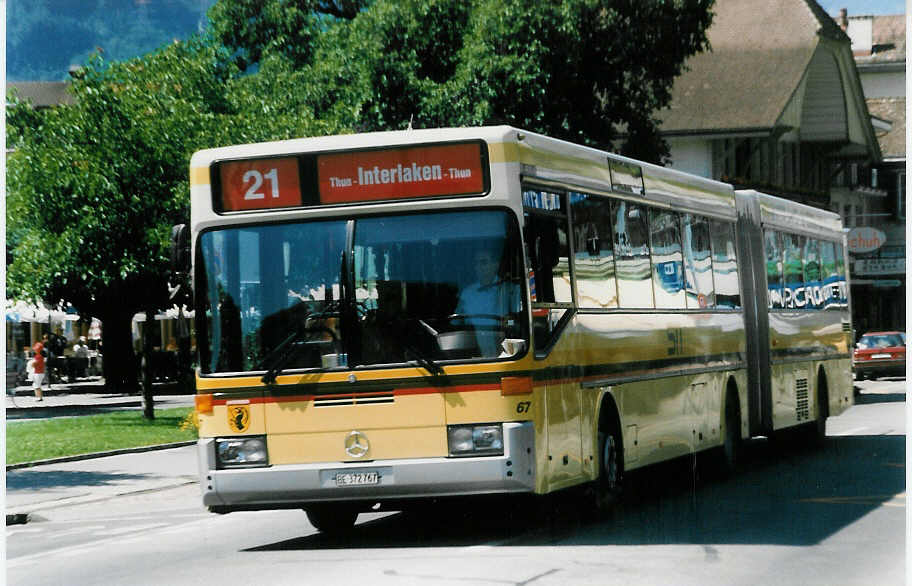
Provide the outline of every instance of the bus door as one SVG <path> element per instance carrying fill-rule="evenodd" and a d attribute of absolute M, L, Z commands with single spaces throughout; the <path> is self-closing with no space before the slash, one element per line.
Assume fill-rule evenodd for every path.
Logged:
<path fill-rule="evenodd" d="M 549 487 L 555 489 L 574 483 L 582 472 L 581 445 L 581 432 L 580 385 L 569 376 L 548 382 L 545 391 L 545 400 L 548 446 L 547 452 Z"/>
<path fill-rule="evenodd" d="M 545 397 L 548 478 L 551 491 L 575 483 L 582 472 L 581 410 L 579 348 L 575 347 L 577 340 L 573 333 L 574 310 L 570 273 L 570 250 L 566 195 L 527 187 L 523 191 L 524 215 L 524 229 L 532 306 L 534 351 L 546 379 Z"/>

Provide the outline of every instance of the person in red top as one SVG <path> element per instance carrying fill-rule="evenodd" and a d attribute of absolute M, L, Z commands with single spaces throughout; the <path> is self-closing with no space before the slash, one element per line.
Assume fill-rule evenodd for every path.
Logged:
<path fill-rule="evenodd" d="M 43 401 L 43 395 L 42 386 L 45 376 L 46 367 L 45 354 L 45 344 L 47 337 L 46 334 L 41 341 L 37 341 L 33 346 L 34 356 L 33 378 L 32 387 L 36 397 L 36 401 Z"/>

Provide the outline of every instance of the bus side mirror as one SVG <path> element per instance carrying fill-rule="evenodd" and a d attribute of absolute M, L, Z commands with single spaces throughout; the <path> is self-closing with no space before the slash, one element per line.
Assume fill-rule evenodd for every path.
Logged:
<path fill-rule="evenodd" d="M 171 271 L 175 273 L 189 273 L 190 269 L 189 230 L 187 224 L 179 224 L 172 227 L 171 238 L 171 253 L 170 257 L 171 265 Z"/>
<path fill-rule="evenodd" d="M 189 275 L 191 267 L 189 227 L 185 224 L 179 224 L 172 227 L 171 240 L 170 262 L 171 276 L 169 286 L 169 297 L 174 304 L 192 304 L 192 294 L 189 282 Z"/>

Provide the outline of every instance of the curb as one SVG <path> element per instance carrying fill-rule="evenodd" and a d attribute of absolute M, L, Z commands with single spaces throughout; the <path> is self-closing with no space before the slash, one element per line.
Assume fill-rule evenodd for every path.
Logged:
<path fill-rule="evenodd" d="M 86 403 L 63 405 L 53 405 L 15 406 L 6 408 L 7 415 L 7 419 L 22 419 L 37 418 L 43 415 L 62 414 L 70 412 L 75 415 L 83 413 L 91 413 L 130 408 L 141 406 L 141 401 L 135 400 L 128 400 L 117 402 L 90 404 Z"/>
<path fill-rule="evenodd" d="M 126 454 L 168 449 L 187 446 L 196 444 L 198 440 L 190 440 L 186 441 L 131 448 L 126 448 L 102 452 L 89 453 L 42 460 L 5 465 L 7 471 L 44 465 L 69 462 Z"/>
<path fill-rule="evenodd" d="M 31 512 L 19 513 L 6 513 L 6 526 L 13 525 L 27 524 L 33 520 L 44 521 L 48 519 L 35 514 L 35 510 L 41 512 L 68 506 L 74 506 L 100 502 L 120 497 L 161 491 L 189 485 L 198 484 L 198 479 L 186 480 L 173 484 L 135 490 L 129 490 L 115 494 L 99 496 L 87 495 L 72 497 L 67 497 L 44 503 L 38 503 L 31 505 L 24 505 L 23 508 L 31 508 Z"/>

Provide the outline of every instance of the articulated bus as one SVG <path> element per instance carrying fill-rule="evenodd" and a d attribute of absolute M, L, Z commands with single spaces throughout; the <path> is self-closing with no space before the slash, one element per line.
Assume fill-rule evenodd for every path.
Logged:
<path fill-rule="evenodd" d="M 838 215 L 507 126 L 370 133 L 232 146 L 197 152 L 191 160 L 191 222 L 189 233 L 200 365 L 196 380 L 202 501 L 213 512 L 300 507 L 320 531 L 350 529 L 360 513 L 466 496 L 550 493 L 578 486 L 596 509 L 611 506 L 631 470 L 712 449 L 724 465 L 734 466 L 742 441 L 803 425 L 808 441 L 825 433 L 825 420 L 852 405 L 851 335 L 844 235 Z"/>

